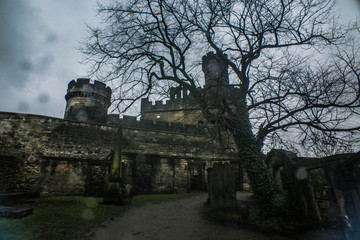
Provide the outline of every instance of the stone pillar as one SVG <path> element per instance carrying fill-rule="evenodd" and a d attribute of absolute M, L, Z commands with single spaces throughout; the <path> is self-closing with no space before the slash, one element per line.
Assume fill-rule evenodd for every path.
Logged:
<path fill-rule="evenodd" d="M 211 207 L 216 209 L 221 208 L 234 208 L 237 206 L 236 193 L 235 175 L 229 164 L 225 164 L 215 163 L 213 167 L 209 172 L 209 199 Z"/>
<path fill-rule="evenodd" d="M 156 174 L 155 172 L 153 191 L 155 193 L 172 193 L 174 190 L 174 168 L 172 159 L 162 158 L 161 157 L 159 163 L 156 169 Z"/>
<path fill-rule="evenodd" d="M 187 192 L 190 187 L 188 183 L 188 164 L 186 160 L 184 159 L 175 159 L 174 162 L 174 192 L 177 193 L 183 193 Z"/>

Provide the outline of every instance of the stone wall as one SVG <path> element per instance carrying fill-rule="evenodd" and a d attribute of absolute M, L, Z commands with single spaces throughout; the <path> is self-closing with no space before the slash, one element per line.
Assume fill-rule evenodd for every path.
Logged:
<path fill-rule="evenodd" d="M 333 224 L 337 221 L 335 207 L 332 201 L 330 194 L 330 187 L 326 180 L 324 169 L 320 168 L 309 170 L 309 174 L 308 179 L 310 184 L 310 188 L 313 197 L 316 203 L 314 209 L 318 214 L 317 218 L 322 222 L 329 224 Z"/>
<path fill-rule="evenodd" d="M 79 194 L 90 193 L 94 195 L 101 195 L 103 190 L 98 186 L 103 184 L 106 173 L 109 165 L 109 157 L 114 145 L 114 134 L 117 128 L 106 126 L 102 126 L 94 124 L 88 124 L 41 116 L 21 114 L 5 113 L 1 112 L 0 117 L 0 177 L 1 187 L 0 191 L 5 192 L 14 192 L 18 191 L 25 192 L 35 192 L 46 195 L 61 194 Z M 101 174 L 98 173 L 101 168 Z"/>
<path fill-rule="evenodd" d="M 181 193 L 185 192 L 185 190 L 189 190 L 190 186 L 189 185 L 189 178 L 188 163 L 189 162 L 184 159 L 175 159 L 173 163 L 174 165 L 174 192 Z"/>
<path fill-rule="evenodd" d="M 124 183 L 126 191 L 129 194 L 160 193 L 183 193 L 192 190 L 207 190 L 207 168 L 211 168 L 215 161 L 211 160 L 204 160 L 188 158 L 164 157 L 153 155 L 131 155 L 125 154 L 123 157 L 123 163 L 125 167 L 123 169 Z M 195 183 L 192 181 L 195 177 L 198 181 Z M 195 166 L 198 171 L 193 171 Z"/>
<path fill-rule="evenodd" d="M 24 179 L 23 173 L 25 172 L 25 168 L 23 163 L 18 159 L 9 157 L 2 156 L 0 155 L 1 168 L 0 171 L 0 192 L 12 192 L 14 188 L 15 189 L 23 188 L 23 183 L 22 179 Z"/>
<path fill-rule="evenodd" d="M 294 201 L 294 204 L 300 207 L 304 215 L 311 218 L 318 223 L 327 226 L 338 226 L 344 229 L 348 229 L 349 223 L 353 225 L 353 229 L 358 229 L 360 225 L 360 218 L 358 214 L 353 213 L 360 213 L 360 153 L 346 154 L 342 154 L 321 158 L 306 158 L 298 157 L 293 153 L 281 150 L 272 150 L 268 155 L 266 161 L 275 179 L 279 184 L 284 192 Z"/>
<path fill-rule="evenodd" d="M 183 95 L 179 94 L 175 95 L 175 93 L 171 98 L 164 103 L 161 101 L 157 101 L 154 103 L 146 98 L 142 99 L 141 104 L 141 118 L 145 120 L 165 121 L 168 122 L 186 124 L 197 125 L 199 121 L 204 121 L 201 111 L 198 105 L 192 96 Z M 184 90 L 180 90 L 178 91 L 184 92 Z"/>
<path fill-rule="evenodd" d="M 186 110 L 170 111 L 172 112 L 166 111 L 154 111 L 152 112 L 150 111 L 143 114 L 143 119 L 148 119 L 160 121 L 168 121 L 187 124 L 198 124 L 202 122 L 204 122 L 201 111 L 196 109 L 194 110 Z"/>
<path fill-rule="evenodd" d="M 60 161 L 54 160 L 42 160 L 41 173 L 40 178 L 38 182 L 39 190 L 42 194 L 47 195 L 66 195 L 74 193 L 85 194 L 85 184 L 87 176 L 88 165 L 86 162 L 74 161 Z"/>
<path fill-rule="evenodd" d="M 123 183 L 126 192 L 133 194 L 156 192 L 184 192 L 191 189 L 191 179 L 193 174 L 190 170 L 189 163 L 204 166 L 211 166 L 214 161 L 237 161 L 237 155 L 228 148 L 224 148 L 217 140 L 207 133 L 196 127 L 149 121 L 137 121 L 133 118 L 112 120 L 106 125 L 94 124 L 34 115 L 9 113 L 0 112 L 0 192 L 35 192 L 44 195 L 58 195 L 85 194 L 101 196 L 109 176 L 109 171 L 118 133 L 121 130 L 121 152 Z M 200 184 L 206 184 L 205 180 Z"/>
<path fill-rule="evenodd" d="M 231 151 L 231 149 L 224 148 L 211 136 L 205 134 L 188 132 L 175 132 L 157 130 L 142 128 L 122 127 L 123 135 L 122 152 L 125 154 L 135 154 L 138 159 L 143 157 L 140 155 L 156 155 L 162 157 L 191 158 L 207 160 L 227 160 L 236 159 L 236 153 Z"/>

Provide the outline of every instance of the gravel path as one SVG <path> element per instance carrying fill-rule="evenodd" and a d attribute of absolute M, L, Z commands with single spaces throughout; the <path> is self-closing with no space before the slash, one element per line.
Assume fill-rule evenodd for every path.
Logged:
<path fill-rule="evenodd" d="M 314 240 L 339 240 L 338 234 L 337 232 L 314 232 L 289 236 L 285 236 L 261 233 L 239 228 L 225 226 L 206 220 L 204 204 L 208 194 L 202 193 L 191 198 L 174 201 L 158 203 L 149 203 L 131 209 L 122 216 L 106 222 L 93 232 L 91 240 L 191 240 L 227 240 L 231 239 L 248 240 L 301 240 L 305 239 Z"/>

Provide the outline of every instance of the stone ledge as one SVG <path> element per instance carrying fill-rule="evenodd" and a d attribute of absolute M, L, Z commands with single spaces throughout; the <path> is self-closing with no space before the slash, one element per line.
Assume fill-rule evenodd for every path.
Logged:
<path fill-rule="evenodd" d="M 24 217 L 33 213 L 33 209 L 31 208 L 18 207 L 0 206 L 0 217 L 13 218 L 20 218 Z"/>

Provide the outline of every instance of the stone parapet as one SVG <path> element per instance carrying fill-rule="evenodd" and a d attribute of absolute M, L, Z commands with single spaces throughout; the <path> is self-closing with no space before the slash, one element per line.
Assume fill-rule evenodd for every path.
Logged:
<path fill-rule="evenodd" d="M 106 87 L 106 84 L 96 80 L 95 79 L 94 83 L 90 83 L 90 79 L 86 78 L 78 78 L 76 81 L 72 80 L 68 85 L 67 93 L 65 97 L 66 101 L 73 97 L 78 95 L 91 96 L 96 97 L 108 102 L 110 106 L 110 104 L 111 96 L 112 92 L 110 87 Z"/>
<path fill-rule="evenodd" d="M 187 90 L 183 89 L 177 90 L 177 88 L 171 88 L 170 91 L 170 99 L 165 101 L 166 102 L 160 101 L 151 102 L 148 98 L 143 98 L 141 101 L 141 112 L 143 113 L 152 112 L 171 111 L 188 110 L 199 109 L 198 105 L 193 96 L 189 94 Z"/>
<path fill-rule="evenodd" d="M 199 127 L 195 125 L 191 125 L 178 123 L 174 123 L 169 121 L 163 121 L 162 119 L 156 120 L 158 119 L 143 119 L 137 120 L 137 118 L 133 116 L 128 116 L 124 115 L 121 119 L 119 114 L 108 114 L 107 125 L 117 126 L 125 128 L 141 129 L 145 129 L 151 131 L 158 131 L 178 133 L 194 135 L 194 134 L 199 135 L 204 135 L 208 134 L 204 130 L 204 129 Z"/>

